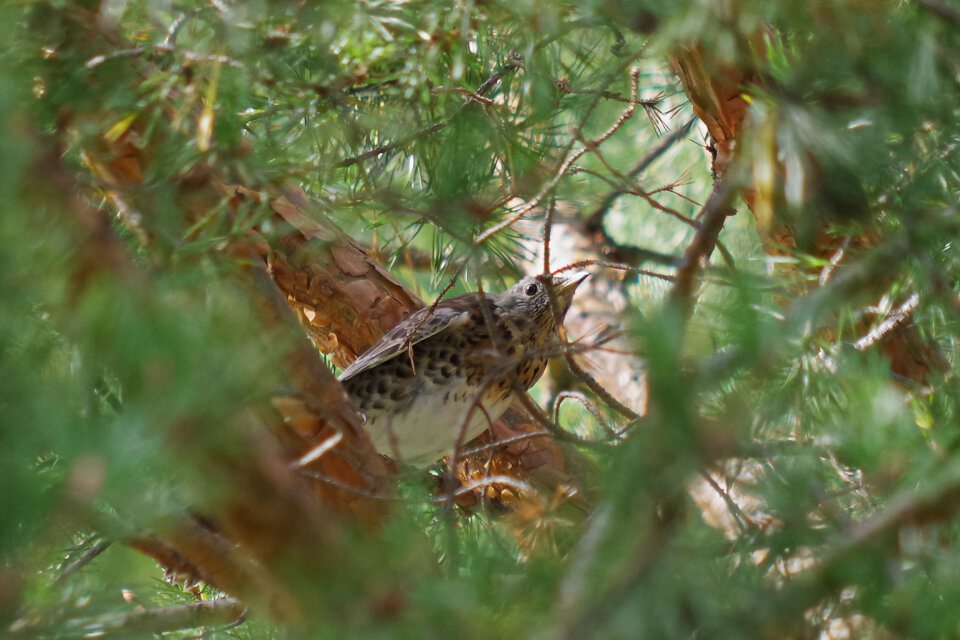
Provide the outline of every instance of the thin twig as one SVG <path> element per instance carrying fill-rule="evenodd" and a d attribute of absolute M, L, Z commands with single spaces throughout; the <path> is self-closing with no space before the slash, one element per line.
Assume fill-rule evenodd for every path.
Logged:
<path fill-rule="evenodd" d="M 605 99 L 630 104 L 638 104 L 647 107 L 656 108 L 663 100 L 663 96 L 657 96 L 656 98 L 645 100 L 635 100 L 630 97 L 625 97 L 617 93 L 605 90 L 588 90 L 574 89 L 567 80 L 551 77 L 554 84 L 562 93 L 576 95 L 595 95 Z"/>
<path fill-rule="evenodd" d="M 653 208 L 674 217 L 685 224 L 696 229 L 700 229 L 700 222 L 682 214 L 676 210 L 661 203 L 651 196 L 665 192 L 670 193 L 685 200 L 691 201 L 690 199 L 674 191 L 676 184 L 659 188 L 649 192 L 634 186 L 623 180 L 617 182 L 594 170 L 579 166 L 571 169 L 570 174 L 585 173 L 601 179 L 615 189 L 617 194 L 624 195 L 632 195 L 642 198 Z M 595 152 L 608 169 L 612 169 L 606 162 L 595 150 Z M 591 232 L 601 231 L 602 227 L 596 228 L 588 226 Z M 604 231 L 604 236 L 609 237 Z"/>
<path fill-rule="evenodd" d="M 897 328 L 903 324 L 909 321 L 913 312 L 918 307 L 920 298 L 918 294 L 913 293 L 901 306 L 894 310 L 882 321 L 865 335 L 854 343 L 854 348 L 860 351 L 864 350 L 875 344 Z"/>
<path fill-rule="evenodd" d="M 333 435 L 327 438 L 298 459 L 293 465 L 297 467 L 303 467 L 315 461 L 340 444 L 343 437 L 343 432 L 337 430 Z"/>
<path fill-rule="evenodd" d="M 846 251 L 850 244 L 851 236 L 845 236 L 840 247 L 832 254 L 827 265 L 821 271 L 819 279 L 819 286 L 823 286 L 827 284 L 837 265 L 843 260 Z"/>
<path fill-rule="evenodd" d="M 530 415 L 534 421 L 547 431 L 555 438 L 584 446 L 595 447 L 601 446 L 608 447 L 611 443 L 607 440 L 599 440 L 578 435 L 567 430 L 549 418 L 524 389 L 515 383 L 514 392 L 519 402 Z"/>
<path fill-rule="evenodd" d="M 736 212 L 729 206 L 734 192 L 728 181 L 723 180 L 715 184 L 712 192 L 701 212 L 701 227 L 688 247 L 680 264 L 671 296 L 673 300 L 682 302 L 687 309 L 693 293 L 696 276 L 702 262 L 707 260 L 715 247 L 726 218 Z"/>
<path fill-rule="evenodd" d="M 604 430 L 611 439 L 618 439 L 622 434 L 613 429 L 602 416 L 596 406 L 592 403 L 581 393 L 573 391 L 561 391 L 557 396 L 554 402 L 554 423 L 560 424 L 559 414 L 563 402 L 567 400 L 572 400 L 579 403 L 592 415 L 595 420 Z"/>
<path fill-rule="evenodd" d="M 565 350 L 564 357 L 571 371 L 599 397 L 606 403 L 613 408 L 619 413 L 630 420 L 638 420 L 641 416 L 615 398 L 590 374 L 583 369 L 575 360 L 572 352 Z"/>
<path fill-rule="evenodd" d="M 530 494 L 537 494 L 536 489 L 530 484 L 512 476 L 504 475 L 491 475 L 462 486 L 456 490 L 452 492 L 451 496 L 455 497 L 469 493 L 477 489 L 495 484 L 500 484 L 509 486 L 515 489 L 519 492 L 524 492 Z"/>
<path fill-rule="evenodd" d="M 98 638 L 147 636 L 184 629 L 228 625 L 242 620 L 246 611 L 245 604 L 229 596 L 212 600 L 193 602 L 152 609 L 142 609 L 121 613 L 115 613 L 85 618 L 76 618 L 57 623 L 55 629 L 38 629 L 27 624 L 21 625 L 14 624 L 11 628 L 14 636 L 18 634 L 63 638 Z"/>
<path fill-rule="evenodd" d="M 184 24 L 187 14 L 181 13 L 172 21 L 167 30 L 165 39 L 157 47 L 161 49 L 173 50 L 176 43 L 176 38 L 180 28 Z"/>
<path fill-rule="evenodd" d="M 600 266 L 611 269 L 631 273 L 648 276 L 671 282 L 675 282 L 675 276 L 657 273 L 626 264 L 594 259 L 585 259 L 570 264 L 555 271 L 554 275 L 561 272 L 573 269 L 579 269 L 588 266 Z M 651 261 L 657 261 L 669 266 L 674 266 L 680 259 L 655 252 L 649 252 L 653 255 Z"/>
<path fill-rule="evenodd" d="M 112 540 L 106 539 L 102 539 L 86 550 L 78 558 L 62 569 L 58 575 L 52 580 L 54 585 L 60 584 L 65 581 L 68 577 L 90 562 L 109 548 L 112 544 Z"/>
<path fill-rule="evenodd" d="M 625 598 L 636 592 L 636 586 L 644 581 L 663 558 L 663 551 L 683 521 L 685 493 L 676 490 L 656 504 L 656 514 L 651 513 L 651 519 L 657 521 L 657 525 L 646 532 L 638 547 L 643 551 L 623 566 L 620 575 L 614 575 L 593 594 L 594 605 L 588 609 L 579 611 L 574 608 L 558 612 L 561 616 L 570 618 L 566 625 L 553 635 L 560 640 L 573 640 L 595 634 L 598 620 L 607 619 L 622 607 Z M 582 567 L 578 564 L 571 567 L 571 573 L 575 576 L 574 569 L 583 575 L 588 567 Z M 600 536 L 607 527 L 607 521 L 593 523 L 601 527 Z"/>
<path fill-rule="evenodd" d="M 425 137 L 444 128 L 449 124 L 450 118 L 433 123 L 398 141 L 379 146 L 353 157 L 347 158 L 335 164 L 333 168 L 345 168 L 405 146 L 414 140 L 420 138 Z"/>
<path fill-rule="evenodd" d="M 550 274 L 550 246 L 552 227 L 555 211 L 556 199 L 551 197 L 546 210 L 543 235 L 543 274 Z"/>
<path fill-rule="evenodd" d="M 522 433 L 508 438 L 498 439 L 492 442 L 465 449 L 462 457 L 467 458 L 477 454 L 507 446 L 519 442 L 539 437 L 550 437 L 553 433 L 544 429 Z"/>
<path fill-rule="evenodd" d="M 687 134 L 697 120 L 693 118 L 661 140 L 659 144 L 642 157 L 625 175 L 632 180 L 646 169 L 677 142 Z M 606 213 L 618 197 L 624 194 L 623 189 L 616 189 L 606 194 L 591 214 L 587 216 L 586 221 L 587 231 L 594 232 L 602 228 L 602 220 Z"/>
<path fill-rule="evenodd" d="M 700 470 L 700 474 L 717 494 L 722 498 L 740 530 L 741 535 L 747 533 L 748 529 L 753 529 L 757 526 L 750 518 L 746 516 L 740 507 L 720 485 L 715 480 L 710 472 L 706 470 Z"/>

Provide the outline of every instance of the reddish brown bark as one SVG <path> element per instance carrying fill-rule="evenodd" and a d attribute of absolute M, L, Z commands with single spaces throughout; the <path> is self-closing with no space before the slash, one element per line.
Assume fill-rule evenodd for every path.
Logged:
<path fill-rule="evenodd" d="M 309 216 L 313 206 L 301 188 L 286 184 L 271 193 L 269 205 L 278 217 L 273 221 L 287 231 L 269 239 L 269 252 L 265 255 L 271 276 L 320 350 L 330 355 L 338 366 L 343 368 L 411 312 L 424 304 L 419 298 L 395 279 L 355 241 L 321 216 Z M 241 186 L 231 186 L 234 197 L 261 198 L 260 193 Z"/>
<path fill-rule="evenodd" d="M 711 55 L 706 56 L 700 44 L 675 52 L 669 59 L 674 71 L 680 78 L 687 96 L 691 102 L 694 112 L 707 128 L 715 146 L 714 173 L 718 176 L 724 175 L 733 159 L 736 141 L 746 119 L 749 105 L 745 97 L 745 90 L 757 80 L 757 75 L 731 64 L 716 65 Z M 762 33 L 758 33 L 754 41 L 762 47 Z"/>

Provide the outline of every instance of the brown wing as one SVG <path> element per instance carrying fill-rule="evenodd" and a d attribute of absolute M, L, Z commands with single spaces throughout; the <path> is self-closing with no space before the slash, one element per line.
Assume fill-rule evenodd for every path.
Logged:
<path fill-rule="evenodd" d="M 469 303 L 474 295 L 468 294 L 441 302 L 436 308 L 425 307 L 415 312 L 394 328 L 358 358 L 340 374 L 339 381 L 343 382 L 366 370 L 407 352 L 407 348 L 420 342 L 438 333 L 451 326 L 465 321 L 469 316 Z M 409 343 L 406 337 L 419 325 Z"/>

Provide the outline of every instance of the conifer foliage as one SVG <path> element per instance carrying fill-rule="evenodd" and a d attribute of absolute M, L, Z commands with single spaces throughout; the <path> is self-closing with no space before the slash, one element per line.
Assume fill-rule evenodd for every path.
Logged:
<path fill-rule="evenodd" d="M 953 377 L 960 337 L 960 86 L 960 5 L 954 0 L 682 3 L 393 0 L 265 3 L 215 0 L 29 0 L 0 6 L 0 337 L 0 630 L 11 637 L 508 637 L 939 638 L 955 635 L 960 604 L 960 416 L 960 393 Z M 417 308 L 467 291 L 505 291 L 520 275 L 587 269 L 544 379 L 487 431 L 426 472 L 380 457 L 335 375 Z"/>

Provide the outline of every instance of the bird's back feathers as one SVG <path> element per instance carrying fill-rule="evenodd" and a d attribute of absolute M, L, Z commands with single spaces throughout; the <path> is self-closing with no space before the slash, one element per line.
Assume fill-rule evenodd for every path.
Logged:
<path fill-rule="evenodd" d="M 339 381 L 344 382 L 360 373 L 407 352 L 407 349 L 448 328 L 453 328 L 466 321 L 469 316 L 469 310 L 477 299 L 478 293 L 469 293 L 439 302 L 435 308 L 427 307 L 417 310 L 386 334 L 374 345 L 360 356 L 340 374 Z M 420 324 L 409 340 L 409 334 Z M 488 301 L 492 303 L 492 296 L 487 294 Z"/>

